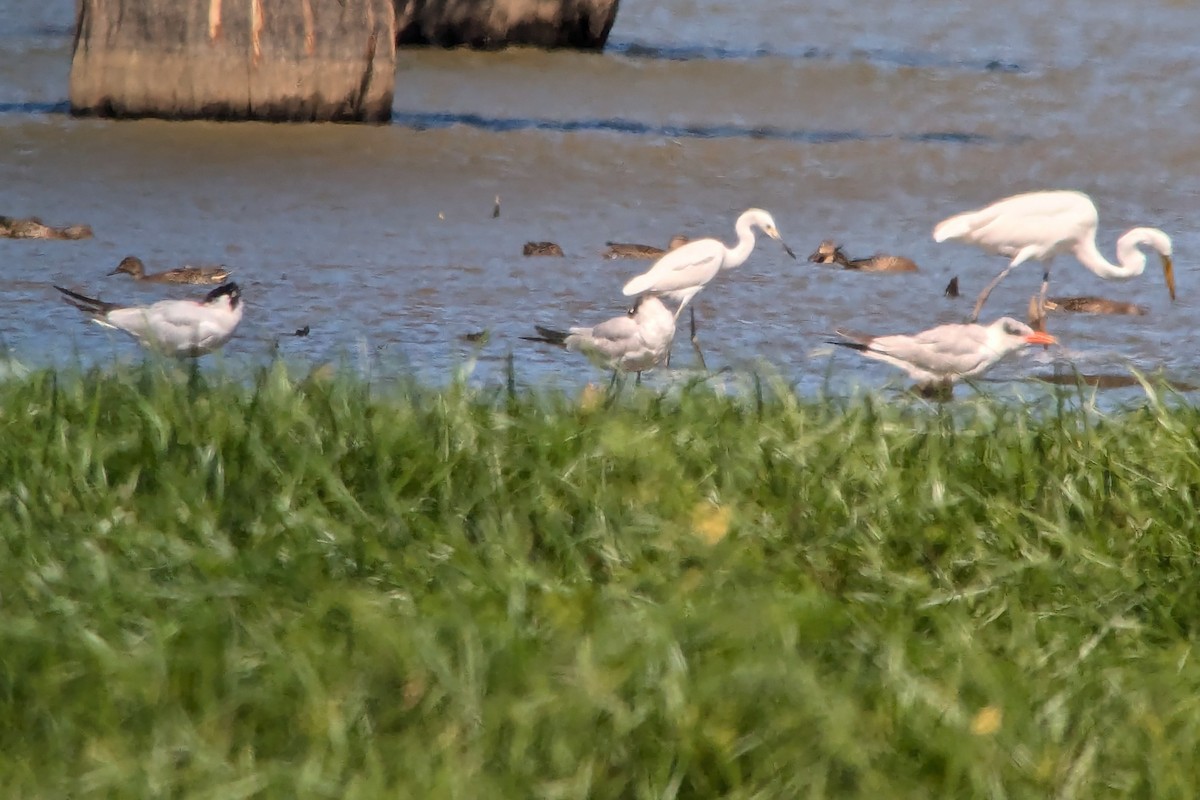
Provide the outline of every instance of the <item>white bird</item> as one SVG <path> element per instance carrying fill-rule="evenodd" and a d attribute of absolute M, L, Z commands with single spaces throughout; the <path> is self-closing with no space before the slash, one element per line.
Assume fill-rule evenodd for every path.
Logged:
<path fill-rule="evenodd" d="M 913 335 L 874 336 L 840 331 L 835 331 L 843 340 L 829 343 L 854 349 L 866 357 L 889 363 L 903 370 L 923 389 L 945 388 L 962 379 L 981 375 L 1007 356 L 1033 344 L 1056 344 L 1056 338 L 1010 317 L 1002 317 L 988 325 L 966 323 L 941 325 Z"/>
<path fill-rule="evenodd" d="M 721 270 L 736 268 L 747 260 L 755 245 L 754 227 L 758 227 L 768 236 L 781 242 L 788 255 L 795 259 L 795 255 L 782 239 L 771 214 L 764 210 L 751 208 L 741 214 L 734 225 L 739 241 L 731 249 L 715 238 L 704 238 L 690 242 L 668 252 L 655 262 L 648 271 L 628 281 L 623 288 L 623 295 L 630 296 L 651 292 L 678 302 L 675 319 L 689 303 Z M 691 338 L 703 367 L 705 363 L 696 338 L 694 310 L 691 315 Z"/>
<path fill-rule="evenodd" d="M 1106 280 L 1124 280 L 1143 274 L 1147 258 L 1139 248 L 1145 245 L 1159 252 L 1170 297 L 1175 300 L 1171 237 L 1159 229 L 1142 227 L 1130 229 L 1118 239 L 1116 249 L 1119 265 L 1107 261 L 1097 248 L 1095 238 L 1098 225 L 1098 211 L 1089 196 L 1077 191 L 1057 190 L 1025 193 L 1005 198 L 983 208 L 953 216 L 935 225 L 933 235 L 934 241 L 960 240 L 1011 259 L 1010 263 L 979 295 L 970 320 L 975 321 L 990 292 L 1013 268 L 1029 260 L 1041 261 L 1044 266 L 1041 302 L 1044 306 L 1052 259 L 1060 253 L 1072 253 L 1089 271 Z"/>
<path fill-rule="evenodd" d="M 165 300 L 142 306 L 126 306 L 105 302 L 56 286 L 66 302 L 86 313 L 98 324 L 124 331 L 136 339 L 144 346 L 162 354 L 179 358 L 200 356 L 217 350 L 231 338 L 242 318 L 244 310 L 237 283 L 227 283 L 210 291 L 203 301 L 185 300 Z"/>
<path fill-rule="evenodd" d="M 657 296 L 648 294 L 640 296 L 626 314 L 609 320 L 592 327 L 572 327 L 566 332 L 535 325 L 539 337 L 520 337 L 529 341 L 544 342 L 564 347 L 568 350 L 582 353 L 599 366 L 614 370 L 614 382 L 617 372 L 636 372 L 640 381 L 641 372 L 651 369 L 661 361 L 668 351 L 675 332 L 675 316 Z"/>

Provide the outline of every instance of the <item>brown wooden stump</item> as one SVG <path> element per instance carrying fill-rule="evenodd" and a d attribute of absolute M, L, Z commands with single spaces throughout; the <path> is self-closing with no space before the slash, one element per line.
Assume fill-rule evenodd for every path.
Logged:
<path fill-rule="evenodd" d="M 69 81 L 72 114 L 128 117 L 383 122 L 390 119 L 395 77 L 394 0 L 79 0 L 76 38 Z"/>
<path fill-rule="evenodd" d="M 483 49 L 496 49 L 512 45 L 527 45 L 550 48 L 603 49 L 615 19 L 620 0 L 396 0 L 396 41 L 398 45 L 432 45 L 450 47 L 463 45 Z"/>

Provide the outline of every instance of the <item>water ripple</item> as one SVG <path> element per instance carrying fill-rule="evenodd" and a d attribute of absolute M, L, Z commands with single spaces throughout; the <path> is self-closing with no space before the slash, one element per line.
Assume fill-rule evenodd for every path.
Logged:
<path fill-rule="evenodd" d="M 1026 140 L 1023 136 L 998 137 L 963 131 L 933 131 L 909 133 L 875 133 L 859 130 L 788 129 L 767 125 L 756 126 L 691 124 L 687 125 L 654 124 L 619 118 L 562 120 L 531 118 L 500 118 L 468 113 L 393 111 L 392 123 L 418 130 L 436 130 L 461 125 L 497 132 L 532 130 L 563 132 L 596 131 L 675 138 L 725 139 L 740 138 L 793 141 L 818 144 L 878 140 L 895 140 L 919 143 L 940 143 L 974 145 L 1011 144 Z"/>
<path fill-rule="evenodd" d="M 960 69 L 972 71 L 1007 73 L 1027 73 L 1027 69 L 1021 65 L 997 59 L 979 60 L 958 60 L 930 53 L 902 50 L 876 49 L 851 49 L 842 51 L 813 47 L 796 50 L 788 50 L 765 48 L 734 48 L 700 45 L 659 45 L 636 42 L 610 41 L 603 52 L 632 58 L 677 61 L 746 61 L 771 58 L 793 61 L 806 60 L 817 60 L 878 63 L 892 66 L 931 69 Z"/>

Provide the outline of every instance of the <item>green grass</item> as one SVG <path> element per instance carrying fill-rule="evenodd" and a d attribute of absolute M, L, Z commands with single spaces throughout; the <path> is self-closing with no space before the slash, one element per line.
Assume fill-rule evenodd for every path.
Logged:
<path fill-rule="evenodd" d="M 149 368 L 71 376 L 46 371 L 0 384 L 0 778 L 5 797 L 370 798 L 680 798 L 1191 797 L 1200 781 L 1200 659 L 1193 654 L 1200 614 L 1195 512 L 1200 482 L 1200 410 L 1156 402 L 1103 417 L 1061 406 L 969 399 L 941 412 L 918 402 L 801 400 L 782 389 L 732 398 L 700 386 L 666 394 L 628 390 L 610 406 L 542 389 L 531 394 L 407 386 L 374 393 L 351 379 L 298 381 L 276 366 L 250 380 L 170 376 Z"/>

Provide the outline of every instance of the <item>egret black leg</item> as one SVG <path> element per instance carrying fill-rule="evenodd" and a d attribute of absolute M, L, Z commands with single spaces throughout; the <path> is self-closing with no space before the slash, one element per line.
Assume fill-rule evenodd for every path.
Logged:
<path fill-rule="evenodd" d="M 668 345 L 668 349 L 664 363 L 664 368 L 669 368 L 671 363 L 671 358 L 673 347 L 673 337 L 672 340 Z M 682 303 L 676 310 L 674 316 L 676 324 L 678 322 L 678 318 L 682 313 L 684 306 Z"/>
<path fill-rule="evenodd" d="M 1009 265 L 996 276 L 982 291 L 978 297 L 971 315 L 967 321 L 972 323 L 977 322 L 982 308 L 995 286 L 1013 269 L 1013 265 Z"/>
<path fill-rule="evenodd" d="M 1044 320 L 1045 316 L 1045 306 L 1048 288 L 1050 273 L 1050 265 L 1047 263 L 1044 270 L 1043 279 L 1039 302 L 1039 314 Z"/>
<path fill-rule="evenodd" d="M 707 370 L 707 366 L 701 349 L 699 345 L 696 330 L 696 325 L 694 313 L 694 307 L 689 307 L 690 315 L 690 338 L 702 369 Z"/>

